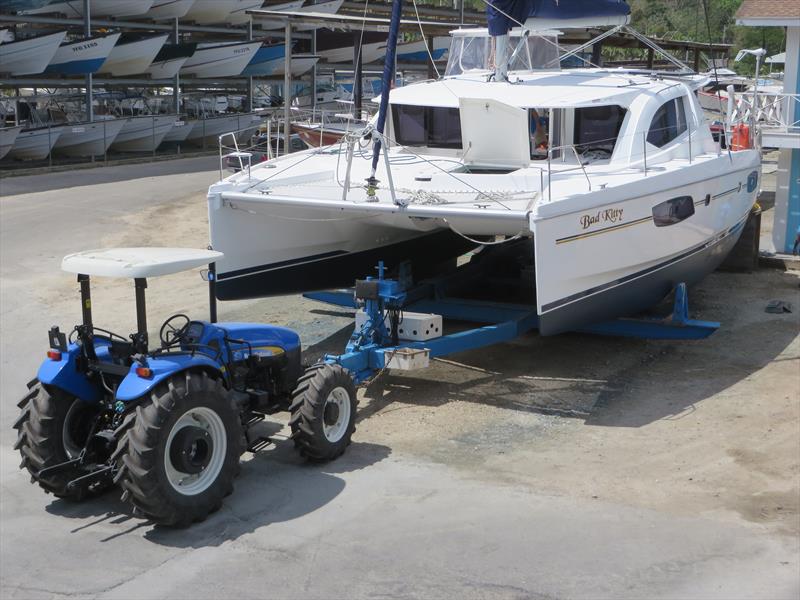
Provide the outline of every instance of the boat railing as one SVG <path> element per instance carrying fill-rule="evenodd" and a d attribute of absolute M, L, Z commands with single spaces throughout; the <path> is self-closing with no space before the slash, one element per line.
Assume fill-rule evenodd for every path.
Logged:
<path fill-rule="evenodd" d="M 742 123 L 755 123 L 760 129 L 775 129 L 790 132 L 798 132 L 800 128 L 800 94 L 761 92 L 755 94 L 744 92 L 736 95 L 728 114 L 729 125 L 733 126 Z"/>

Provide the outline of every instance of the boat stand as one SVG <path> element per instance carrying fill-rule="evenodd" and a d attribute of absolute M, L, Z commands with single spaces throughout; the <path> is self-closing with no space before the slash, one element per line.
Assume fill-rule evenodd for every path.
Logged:
<path fill-rule="evenodd" d="M 474 289 L 477 275 L 491 269 L 492 261 L 475 261 L 448 275 L 412 285 L 410 275 L 401 267 L 397 280 L 386 278 L 383 263 L 378 264 L 378 276 L 357 281 L 354 289 L 305 293 L 305 297 L 320 302 L 363 312 L 343 354 L 325 356 L 324 362 L 340 365 L 350 371 L 358 385 L 386 368 L 408 370 L 428 367 L 429 359 L 509 341 L 537 328 L 538 316 L 535 304 L 501 302 L 455 297 L 452 292 L 463 288 L 465 282 L 471 280 Z M 666 319 L 643 318 L 616 319 L 581 328 L 581 332 L 602 335 L 657 339 L 686 340 L 706 338 L 719 328 L 720 323 L 689 319 L 686 283 L 676 285 L 673 312 Z M 438 314 L 445 321 L 480 324 L 475 327 L 418 341 L 401 340 L 398 331 L 402 313 Z"/>

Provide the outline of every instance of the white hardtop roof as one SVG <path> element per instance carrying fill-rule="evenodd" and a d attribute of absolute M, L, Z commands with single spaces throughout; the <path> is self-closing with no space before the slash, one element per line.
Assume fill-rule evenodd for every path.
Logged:
<path fill-rule="evenodd" d="M 460 98 L 490 99 L 523 108 L 546 107 L 576 107 L 597 105 L 598 103 L 628 106 L 633 99 L 643 93 L 656 94 L 681 83 L 675 79 L 661 79 L 655 80 L 643 75 L 607 70 L 576 69 L 565 71 L 548 71 L 522 74 L 520 82 L 486 82 L 485 76 L 458 76 L 437 81 L 414 84 L 392 90 L 390 100 L 392 104 L 402 104 L 445 107 L 458 107 Z M 707 77 L 688 76 L 682 79 L 693 89 L 707 81 Z"/>
<path fill-rule="evenodd" d="M 216 251 L 186 248 L 140 247 L 138 248 L 116 248 L 85 251 L 65 256 L 62 261 L 62 270 L 73 273 L 94 276 L 101 276 L 125 278 L 144 278 L 162 276 L 205 266 L 223 257 L 223 253 Z"/>
<path fill-rule="evenodd" d="M 461 28 L 449 31 L 451 37 L 475 37 L 486 38 L 491 37 L 487 28 L 471 27 L 473 28 Z M 543 29 L 545 30 L 529 31 L 529 34 L 541 36 L 555 36 L 564 35 L 559 29 Z M 509 30 L 507 34 L 510 37 L 521 37 L 526 30 L 516 27 Z"/>

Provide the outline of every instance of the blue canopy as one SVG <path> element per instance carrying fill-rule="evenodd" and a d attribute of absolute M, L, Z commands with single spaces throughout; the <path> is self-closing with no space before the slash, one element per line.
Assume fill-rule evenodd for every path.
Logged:
<path fill-rule="evenodd" d="M 487 11 L 488 30 L 491 36 L 504 35 L 510 29 L 530 18 L 561 20 L 565 21 L 598 17 L 624 17 L 630 14 L 630 8 L 624 0 L 488 0 Z"/>

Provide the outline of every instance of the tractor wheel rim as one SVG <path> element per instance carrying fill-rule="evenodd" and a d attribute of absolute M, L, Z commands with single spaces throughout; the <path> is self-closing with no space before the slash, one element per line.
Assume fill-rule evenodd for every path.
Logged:
<path fill-rule="evenodd" d="M 339 441 L 344 435 L 349 425 L 351 409 L 350 398 L 348 391 L 344 388 L 340 386 L 335 388 L 328 394 L 323 411 L 323 432 L 327 440 L 334 443 Z M 334 417 L 333 419 L 326 419 L 325 416 Z M 328 420 L 332 420 L 329 424 Z"/>
<path fill-rule="evenodd" d="M 70 406 L 65 416 L 62 428 L 62 445 L 68 459 L 73 459 L 78 457 L 86 445 L 91 428 L 91 423 L 86 423 L 85 420 L 89 412 L 94 413 L 90 416 L 96 415 L 97 411 L 95 407 L 80 399 L 76 399 Z"/>
<path fill-rule="evenodd" d="M 186 411 L 174 424 L 167 439 L 164 455 L 164 463 L 166 476 L 173 489 L 182 495 L 189 496 L 200 494 L 211 486 L 217 479 L 222 469 L 225 459 L 227 444 L 226 428 L 221 418 L 213 409 L 206 407 L 195 407 Z M 186 435 L 178 436 L 181 431 L 189 428 L 206 431 L 206 442 L 198 438 L 198 443 L 203 452 L 208 452 L 211 456 L 203 456 L 201 462 L 203 466 L 199 472 L 187 472 L 181 469 L 180 462 L 172 459 L 176 454 L 185 449 Z M 173 448 L 173 444 L 180 444 L 180 448 Z"/>

